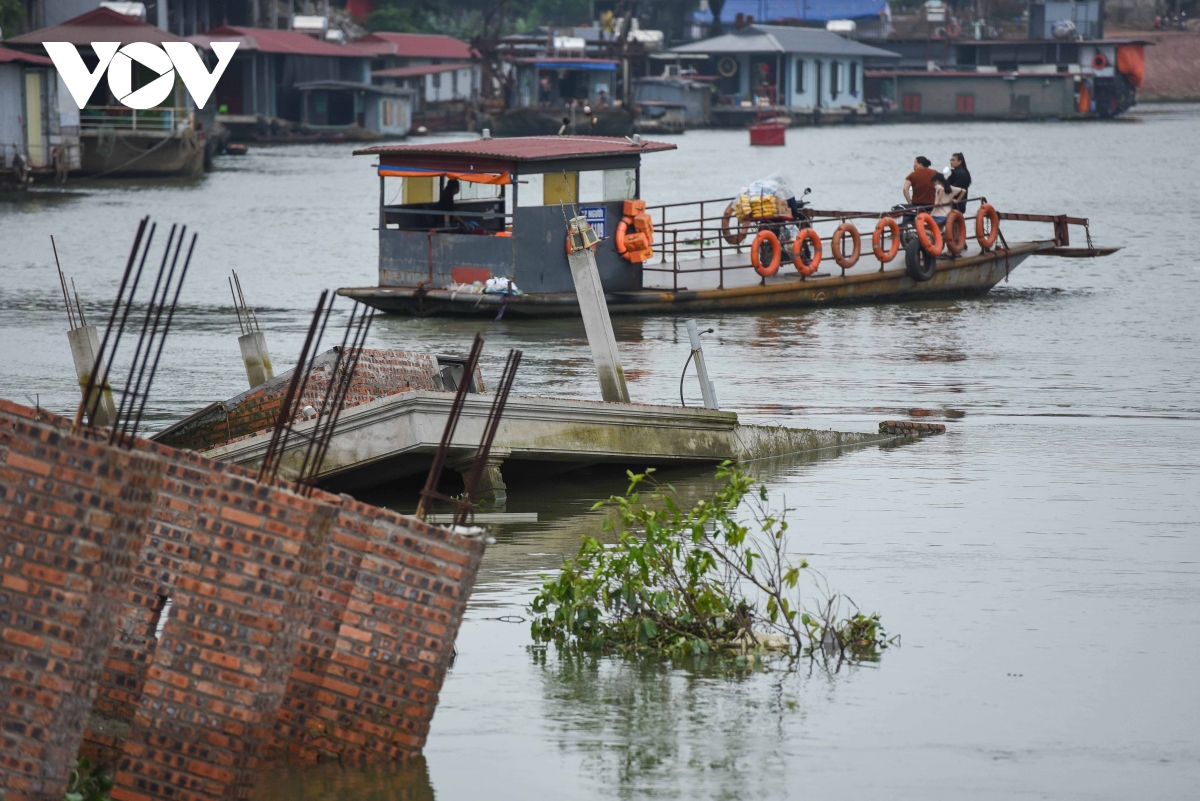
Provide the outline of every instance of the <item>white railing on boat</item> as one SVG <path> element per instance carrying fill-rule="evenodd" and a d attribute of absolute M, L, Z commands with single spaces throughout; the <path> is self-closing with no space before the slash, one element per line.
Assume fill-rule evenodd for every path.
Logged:
<path fill-rule="evenodd" d="M 80 130 L 97 130 L 107 128 L 121 131 L 176 132 L 194 127 L 194 113 L 191 109 L 180 107 L 162 107 L 140 110 L 122 106 L 95 106 L 89 105 L 80 111 Z"/>

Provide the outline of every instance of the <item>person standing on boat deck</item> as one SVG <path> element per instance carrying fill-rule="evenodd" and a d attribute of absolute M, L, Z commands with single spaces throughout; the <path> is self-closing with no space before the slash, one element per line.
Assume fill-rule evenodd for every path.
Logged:
<path fill-rule="evenodd" d="M 941 174 L 935 173 L 934 183 L 935 197 L 931 214 L 933 218 L 939 225 L 945 223 L 947 217 L 952 210 L 956 208 L 958 200 L 966 197 L 966 190 L 952 186 L 947 177 Z"/>
<path fill-rule="evenodd" d="M 935 200 L 934 177 L 939 174 L 932 169 L 930 160 L 922 156 L 917 156 L 914 162 L 913 170 L 906 178 L 902 193 L 907 203 L 914 206 L 932 206 Z"/>
<path fill-rule="evenodd" d="M 950 156 L 950 173 L 947 177 L 951 186 L 962 190 L 961 201 L 956 204 L 956 208 L 961 212 L 966 213 L 966 202 L 968 191 L 972 181 L 971 176 L 967 168 L 964 156 L 960 151 Z"/>

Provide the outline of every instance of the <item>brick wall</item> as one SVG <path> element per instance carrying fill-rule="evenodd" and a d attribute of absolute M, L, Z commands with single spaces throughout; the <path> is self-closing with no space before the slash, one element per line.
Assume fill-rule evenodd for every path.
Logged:
<path fill-rule="evenodd" d="M 215 404 L 157 435 L 155 440 L 171 446 L 206 450 L 269 428 L 276 422 L 293 372 L 289 370 L 266 383 L 224 402 Z M 392 350 L 367 350 L 362 353 L 344 405 L 349 407 L 412 389 L 432 390 L 442 388 L 435 380 L 436 362 L 430 354 Z M 296 408 L 302 409 L 306 404 L 320 410 L 336 357 L 335 349 L 323 354 L 316 359 L 301 401 Z"/>
<path fill-rule="evenodd" d="M 161 466 L 143 454 L 122 452 L 19 418 L 0 428 L 0 700 L 0 795 L 11 801 L 26 799 L 62 799 L 72 763 L 78 751 L 89 709 L 101 680 L 103 666 L 150 507 Z"/>
<path fill-rule="evenodd" d="M 137 460 L 138 474 L 152 477 L 153 511 L 143 500 L 136 526 L 141 536 L 126 543 L 126 567 L 108 611 L 92 655 L 91 693 L 100 685 L 83 752 L 120 765 L 114 799 L 130 801 L 152 798 L 194 799 L 248 797 L 257 763 L 269 746 L 307 761 L 330 755 L 359 762 L 401 759 L 421 749 L 453 649 L 453 642 L 483 552 L 483 542 L 322 491 L 301 498 L 283 484 L 260 485 L 249 471 L 141 439 L 126 452 L 78 439 L 78 444 L 117 459 Z M 68 421 L 41 413 L 39 426 L 30 423 L 34 410 L 0 401 L 0 431 L 11 440 L 26 429 L 53 440 Z M 14 574 L 6 561 L 0 580 L 10 582 Z M 7 493 L 13 485 L 6 475 L 0 485 Z M 26 683 L 45 679 L 34 669 Z M 14 740 L 10 754 L 26 745 Z M 154 637 L 162 615 L 161 639 Z"/>
<path fill-rule="evenodd" d="M 440 689 L 453 654 L 453 645 L 483 552 L 483 543 L 367 504 L 344 503 L 328 542 L 310 626 L 301 645 L 277 725 L 276 747 L 305 762 L 336 754 L 344 762 L 366 763 L 398 761 L 419 752 L 425 741 Z"/>

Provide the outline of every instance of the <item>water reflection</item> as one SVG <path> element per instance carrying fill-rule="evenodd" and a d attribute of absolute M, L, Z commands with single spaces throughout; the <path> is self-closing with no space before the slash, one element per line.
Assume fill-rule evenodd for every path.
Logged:
<path fill-rule="evenodd" d="M 335 764 L 315 766 L 284 766 L 263 772 L 259 777 L 252 797 L 253 801 L 362 801 L 433 801 L 435 796 L 424 757 L 418 757 L 406 765 L 392 769 L 345 767 Z"/>

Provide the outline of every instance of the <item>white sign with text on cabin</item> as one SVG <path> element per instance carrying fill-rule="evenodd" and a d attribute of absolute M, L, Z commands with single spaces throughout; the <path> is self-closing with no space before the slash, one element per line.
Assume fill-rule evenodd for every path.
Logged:
<path fill-rule="evenodd" d="M 204 107 L 238 47 L 237 42 L 213 42 L 211 46 L 217 58 L 217 64 L 210 73 L 195 46 L 186 42 L 165 42 L 161 46 L 146 42 L 133 42 L 122 47 L 119 42 L 92 42 L 91 46 L 99 61 L 94 70 L 89 70 L 74 44 L 63 42 L 45 42 L 44 46 L 78 107 L 83 110 L 106 70 L 108 75 L 108 86 L 119 102 L 132 109 L 144 110 L 159 106 L 172 94 L 176 72 L 199 109 Z M 133 64 L 134 60 L 159 76 L 142 87 L 133 89 Z"/>

